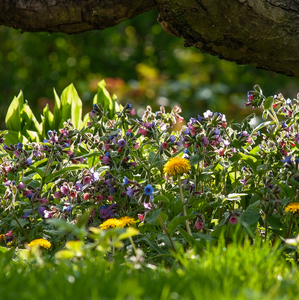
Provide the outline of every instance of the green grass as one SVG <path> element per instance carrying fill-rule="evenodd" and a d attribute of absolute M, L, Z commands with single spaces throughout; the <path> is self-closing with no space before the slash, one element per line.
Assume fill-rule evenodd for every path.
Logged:
<path fill-rule="evenodd" d="M 177 265 L 170 269 L 162 267 L 152 269 L 144 263 L 141 268 L 137 269 L 127 263 L 123 264 L 119 261 L 107 262 L 100 258 L 91 258 L 74 262 L 69 261 L 57 262 L 47 262 L 39 264 L 31 264 L 23 262 L 10 262 L 9 252 L 0 255 L 0 299 L 6 300 L 15 299 L 29 300 L 40 299 L 52 299 L 59 300 L 66 299 L 79 300 L 114 299 L 118 300 L 153 299 L 165 300 L 172 299 L 251 299 L 273 300 L 278 299 L 299 299 L 299 288 L 297 284 L 299 279 L 297 266 L 288 264 L 280 251 L 272 249 L 268 246 L 252 246 L 247 243 L 243 246 L 233 245 L 227 248 L 222 245 L 210 249 L 200 256 L 192 253 L 180 255 L 181 267 Z"/>

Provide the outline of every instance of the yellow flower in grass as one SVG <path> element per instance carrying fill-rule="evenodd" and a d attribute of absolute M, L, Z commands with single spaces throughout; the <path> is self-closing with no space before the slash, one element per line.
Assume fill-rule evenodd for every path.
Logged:
<path fill-rule="evenodd" d="M 296 213 L 298 210 L 299 212 L 299 204 L 298 202 L 294 202 L 289 204 L 285 207 L 285 212 L 289 212 Z"/>
<path fill-rule="evenodd" d="M 44 248 L 49 249 L 51 248 L 51 244 L 48 240 L 44 239 L 36 239 L 32 241 L 27 245 L 29 246 L 33 246 L 38 245 Z"/>
<path fill-rule="evenodd" d="M 170 176 L 181 175 L 188 172 L 191 168 L 191 166 L 188 160 L 184 158 L 181 158 L 176 156 L 168 160 L 164 167 L 164 171 L 168 177 Z"/>
<path fill-rule="evenodd" d="M 116 228 L 114 227 L 122 228 L 126 226 L 129 226 L 136 223 L 134 219 L 135 218 L 133 218 L 126 216 L 119 219 L 113 218 L 107 220 L 100 225 L 100 228 L 103 229 Z"/>

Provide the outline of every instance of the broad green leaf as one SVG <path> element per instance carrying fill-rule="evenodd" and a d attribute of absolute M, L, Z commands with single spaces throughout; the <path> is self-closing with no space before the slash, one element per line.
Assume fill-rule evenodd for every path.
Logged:
<path fill-rule="evenodd" d="M 241 219 L 241 223 L 245 223 L 250 226 L 256 224 L 261 216 L 260 212 L 254 210 L 250 208 L 246 210 L 242 213 Z"/>
<path fill-rule="evenodd" d="M 258 166 L 257 159 L 255 157 L 248 155 L 244 154 L 240 152 L 240 154 L 242 158 L 243 161 L 250 167 L 254 170 L 256 170 L 257 166 Z"/>
<path fill-rule="evenodd" d="M 79 170 L 84 168 L 88 168 L 88 165 L 84 164 L 78 164 L 76 165 L 72 165 L 68 167 L 63 168 L 63 169 L 48 175 L 49 176 L 46 176 L 44 184 L 63 174 L 67 172 L 72 171 Z"/>
<path fill-rule="evenodd" d="M 5 120 L 6 125 L 9 130 L 14 130 L 12 131 L 20 132 L 22 128 L 21 127 L 21 117 L 20 113 L 22 108 L 23 108 L 24 99 L 23 98 L 23 94 L 21 90 L 19 94 L 19 95 L 13 99 L 8 109 Z"/>
<path fill-rule="evenodd" d="M 68 250 L 62 250 L 58 251 L 55 255 L 55 258 L 58 259 L 72 259 L 75 255 L 74 251 Z"/>
<path fill-rule="evenodd" d="M 47 131 L 52 130 L 54 129 L 54 116 L 50 110 L 49 111 L 49 107 L 47 103 L 45 107 L 43 110 L 43 115 L 45 118 L 45 132 L 49 132 Z"/>
<path fill-rule="evenodd" d="M 169 202 L 169 199 L 166 197 L 162 195 L 157 195 L 156 197 L 155 195 L 154 201 L 155 203 L 160 202 Z"/>
<path fill-rule="evenodd" d="M 204 158 L 204 156 L 202 155 L 196 154 L 190 157 L 190 162 L 191 166 L 192 166 L 198 163 L 199 162 L 201 162 Z"/>
<path fill-rule="evenodd" d="M 71 119 L 75 128 L 80 129 L 81 129 L 82 125 L 82 102 L 78 95 L 78 94 L 74 86 L 72 84 L 71 86 L 72 100 L 71 115 Z"/>
<path fill-rule="evenodd" d="M 167 231 L 171 237 L 175 231 L 180 224 L 184 222 L 186 221 L 184 220 L 192 219 L 196 217 L 196 215 L 195 214 L 191 214 L 191 215 L 176 217 L 168 224 L 167 229 Z"/>
<path fill-rule="evenodd" d="M 273 103 L 274 99 L 274 98 L 275 97 L 271 96 L 267 98 L 266 99 L 264 103 L 264 110 L 266 110 L 266 111 L 272 108 Z"/>
<path fill-rule="evenodd" d="M 66 120 L 71 119 L 72 114 L 71 110 L 72 106 L 72 100 L 73 94 L 72 89 L 73 85 L 71 83 L 69 86 L 64 89 L 61 95 L 61 117 L 59 125 L 59 129 L 63 127 L 63 122 L 68 121 Z"/>
<path fill-rule="evenodd" d="M 155 223 L 161 211 L 161 209 L 155 209 L 157 210 L 152 210 L 147 214 L 145 219 L 146 223 L 153 225 L 155 225 Z"/>
<path fill-rule="evenodd" d="M 54 95 L 54 116 L 55 124 L 54 129 L 58 130 L 59 129 L 59 125 L 61 120 L 61 102 L 59 97 L 55 89 L 53 89 Z"/>
<path fill-rule="evenodd" d="M 9 249 L 5 247 L 0 246 L 0 253 L 4 253 L 8 251 L 9 251 Z"/>

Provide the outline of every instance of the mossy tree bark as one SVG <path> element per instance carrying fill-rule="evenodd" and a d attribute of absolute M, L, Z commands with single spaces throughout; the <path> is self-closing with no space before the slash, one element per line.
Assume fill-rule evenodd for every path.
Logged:
<path fill-rule="evenodd" d="M 193 46 L 204 52 L 241 64 L 247 64 L 292 76 L 299 77 L 299 0 L 159 0 L 84 0 L 80 1 L 74 0 L 1 0 L 0 5 L 0 24 L 28 31 L 40 31 L 76 33 L 94 29 L 104 29 L 115 25 L 127 19 L 150 10 L 157 8 L 159 13 L 159 20 L 165 30 L 170 34 L 175 35 L 185 40 L 185 46 Z"/>

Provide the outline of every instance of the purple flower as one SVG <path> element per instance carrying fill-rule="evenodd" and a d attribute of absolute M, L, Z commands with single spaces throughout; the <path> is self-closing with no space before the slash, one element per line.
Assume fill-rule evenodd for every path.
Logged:
<path fill-rule="evenodd" d="M 126 194 L 131 198 L 132 197 L 134 193 L 134 189 L 133 189 L 129 187 L 127 187 L 127 189 Z"/>
<path fill-rule="evenodd" d="M 286 101 L 287 106 L 288 105 L 291 105 L 292 103 L 292 101 L 289 97 Z"/>
<path fill-rule="evenodd" d="M 27 218 L 30 214 L 30 212 L 25 212 L 24 215 L 21 216 L 22 220 L 23 219 Z"/>
<path fill-rule="evenodd" d="M 64 195 L 68 195 L 69 194 L 69 190 L 68 186 L 64 185 L 60 188 L 61 193 Z"/>
<path fill-rule="evenodd" d="M 44 211 L 47 209 L 45 207 L 41 206 L 38 208 L 38 214 L 42 216 L 44 216 Z"/>
<path fill-rule="evenodd" d="M 110 195 L 111 194 L 114 194 L 115 192 L 115 188 L 113 187 L 112 186 L 109 190 Z"/>
<path fill-rule="evenodd" d="M 114 216 L 116 214 L 113 211 L 113 206 L 105 205 L 101 205 L 99 209 L 99 213 L 101 218 L 105 220 L 110 218 Z"/>
<path fill-rule="evenodd" d="M 109 179 L 108 178 L 105 182 L 107 186 L 111 187 L 111 180 Z"/>
<path fill-rule="evenodd" d="M 205 137 L 202 137 L 201 141 L 205 147 L 206 146 L 209 145 L 209 141 L 207 137 L 203 136 Z"/>
<path fill-rule="evenodd" d="M 149 185 L 145 186 L 144 190 L 144 194 L 148 196 L 151 196 L 153 194 L 154 190 L 151 184 L 147 184 Z"/>
<path fill-rule="evenodd" d="M 119 140 L 118 143 L 119 147 L 124 147 L 126 145 L 126 141 L 123 139 Z"/>
<path fill-rule="evenodd" d="M 203 118 L 199 115 L 198 116 L 198 121 L 201 122 L 202 122 Z"/>
<path fill-rule="evenodd" d="M 104 156 L 103 161 L 104 164 L 107 165 L 110 163 L 110 158 L 108 156 Z"/>
<path fill-rule="evenodd" d="M 76 191 L 81 191 L 83 187 L 83 184 L 79 183 L 81 182 L 76 182 L 75 187 Z"/>
<path fill-rule="evenodd" d="M 4 185 L 5 186 L 9 186 L 11 182 L 10 180 L 9 180 L 5 182 Z"/>
<path fill-rule="evenodd" d="M 25 188 L 25 184 L 22 182 L 20 182 L 17 187 L 18 189 L 23 190 Z"/>
<path fill-rule="evenodd" d="M 188 134 L 192 133 L 191 132 L 190 128 L 186 128 L 184 132 L 184 134 L 188 135 Z"/>

